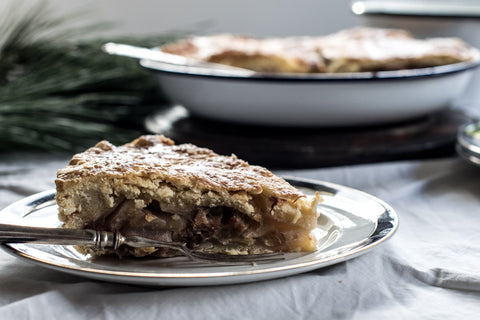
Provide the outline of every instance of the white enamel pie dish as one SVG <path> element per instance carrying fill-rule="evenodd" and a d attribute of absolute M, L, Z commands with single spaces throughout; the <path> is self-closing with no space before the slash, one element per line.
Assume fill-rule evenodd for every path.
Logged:
<path fill-rule="evenodd" d="M 324 127 L 376 125 L 397 122 L 417 118 L 452 106 L 465 90 L 479 61 L 468 62 L 428 68 L 393 71 L 340 74 L 303 74 L 299 75 L 285 74 L 267 75 L 263 74 L 245 75 L 225 74 L 209 68 L 176 65 L 148 60 L 140 60 L 141 65 L 155 73 L 162 90 L 172 102 L 184 106 L 193 115 L 210 119 L 244 124 L 299 127 Z"/>

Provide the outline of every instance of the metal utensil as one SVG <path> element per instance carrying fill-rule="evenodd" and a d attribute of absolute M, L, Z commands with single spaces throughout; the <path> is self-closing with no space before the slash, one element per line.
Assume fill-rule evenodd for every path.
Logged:
<path fill-rule="evenodd" d="M 213 69 L 217 73 L 225 75 L 250 76 L 256 73 L 256 72 L 250 70 L 227 65 L 207 62 L 200 61 L 195 59 L 189 58 L 183 56 L 167 53 L 160 50 L 146 48 L 124 44 L 110 42 L 103 45 L 102 49 L 106 52 L 112 55 L 116 55 L 140 59 L 145 59 L 154 61 L 164 63 L 188 67 Z"/>
<path fill-rule="evenodd" d="M 475 165 L 480 166 L 480 121 L 476 121 L 471 123 L 463 125 L 459 128 L 457 136 L 456 151 L 462 158 Z"/>
<path fill-rule="evenodd" d="M 285 259 L 282 254 L 274 253 L 247 255 L 232 255 L 197 251 L 189 249 L 185 243 L 160 241 L 137 236 L 124 236 L 117 232 L 102 231 L 87 229 L 46 228 L 14 225 L 8 224 L 0 224 L 0 242 L 5 243 L 26 243 L 45 244 L 68 245 L 74 245 L 98 248 L 106 248 L 117 249 L 122 245 L 139 248 L 146 247 L 160 247 L 172 249 L 177 251 L 189 258 L 196 261 L 215 263 L 239 264 L 252 263 L 263 263 L 272 262 Z"/>

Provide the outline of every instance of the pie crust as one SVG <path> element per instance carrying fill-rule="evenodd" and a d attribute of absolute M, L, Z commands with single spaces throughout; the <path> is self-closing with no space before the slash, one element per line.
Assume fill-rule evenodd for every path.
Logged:
<path fill-rule="evenodd" d="M 328 73 L 384 71 L 417 68 L 430 67 L 468 61 L 478 59 L 477 51 L 458 38 L 442 38 L 416 39 L 408 32 L 404 30 L 361 27 L 345 30 L 325 36 L 310 37 L 258 38 L 227 34 L 193 37 L 164 45 L 160 49 L 168 53 L 180 55 L 204 61 L 224 64 L 249 69 L 260 72 L 281 73 Z"/>
<path fill-rule="evenodd" d="M 56 182 L 57 191 L 56 198 L 59 208 L 59 217 L 66 228 L 118 231 L 124 235 L 136 235 L 164 241 L 181 241 L 194 248 L 232 254 L 249 254 L 275 251 L 292 252 L 316 250 L 317 241 L 312 232 L 317 226 L 317 204 L 322 200 L 318 194 L 307 197 L 284 180 L 262 167 L 250 165 L 234 156 L 221 156 L 208 149 L 188 144 L 175 145 L 173 141 L 161 135 L 150 135 L 141 137 L 127 144 L 117 147 L 106 141 L 99 142 L 96 146 L 74 156 L 66 167 L 58 171 Z M 118 251 L 78 248 L 82 252 L 96 255 L 109 254 L 143 256 L 153 254 L 161 256 L 170 256 L 176 253 L 160 248 L 139 248 L 120 247 Z"/>
<path fill-rule="evenodd" d="M 306 73 L 317 72 L 325 72 L 326 70 L 323 58 L 313 49 L 309 39 L 295 38 L 286 39 L 278 38 L 270 38 L 262 39 L 245 36 L 238 36 L 227 34 L 200 37 L 195 37 L 163 46 L 161 49 L 165 52 L 184 56 L 207 62 L 223 64 L 249 69 L 260 72 Z"/>

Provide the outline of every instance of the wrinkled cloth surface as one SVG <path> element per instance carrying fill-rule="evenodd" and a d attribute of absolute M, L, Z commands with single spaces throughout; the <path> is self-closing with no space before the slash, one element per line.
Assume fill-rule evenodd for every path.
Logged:
<path fill-rule="evenodd" d="M 203 287 L 146 287 L 97 281 L 44 268 L 0 251 L 0 319 L 238 319 L 478 319 L 480 315 L 480 169 L 459 159 L 447 159 L 395 162 L 328 168 L 275 172 L 282 174 L 332 182 L 359 189 L 380 198 L 392 206 L 399 215 L 400 227 L 391 239 L 362 256 L 332 266 L 285 278 L 245 284 Z M 0 161 L 0 208 L 31 194 L 53 188 L 56 170 L 66 165 L 69 157 L 21 153 L 3 155 Z"/>

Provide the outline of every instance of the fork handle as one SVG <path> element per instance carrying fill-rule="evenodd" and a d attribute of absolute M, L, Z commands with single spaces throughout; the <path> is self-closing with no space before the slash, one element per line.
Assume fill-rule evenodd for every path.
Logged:
<path fill-rule="evenodd" d="M 116 249 L 123 243 L 124 239 L 121 235 L 115 232 L 99 231 L 88 229 L 76 230 L 78 229 L 52 228 L 35 227 L 5 224 L 0 224 L 0 242 L 5 243 L 28 243 L 49 244 L 68 245 L 91 246 L 89 247 L 103 248 L 110 247 Z"/>

